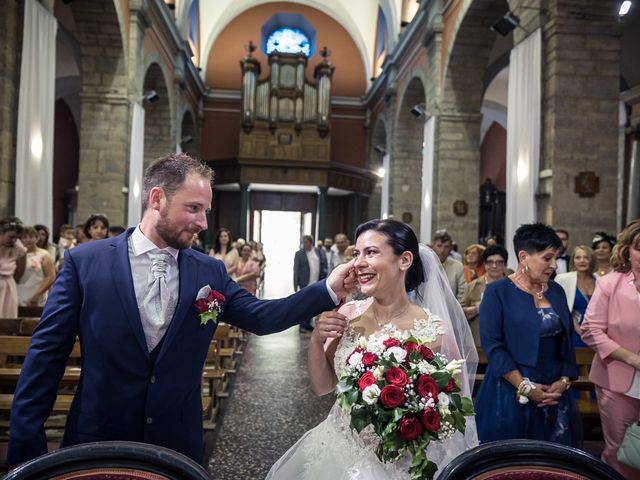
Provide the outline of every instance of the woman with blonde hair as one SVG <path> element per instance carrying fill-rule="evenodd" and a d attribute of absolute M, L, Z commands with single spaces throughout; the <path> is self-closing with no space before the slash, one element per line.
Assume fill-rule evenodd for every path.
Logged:
<path fill-rule="evenodd" d="M 596 392 L 605 444 L 601 459 L 629 479 L 640 479 L 640 470 L 618 462 L 617 451 L 624 436 L 626 427 L 640 418 L 640 238 L 640 219 L 628 224 L 618 236 L 611 258 L 612 272 L 597 280 L 594 294 L 589 303 L 581 330 L 583 341 L 596 352 L 588 377 L 596 386 Z"/>
<path fill-rule="evenodd" d="M 563 287 L 567 299 L 567 303 L 572 315 L 574 329 L 573 340 L 574 346 L 579 347 L 586 347 L 580 336 L 580 326 L 582 325 L 589 301 L 594 293 L 596 281 L 595 272 L 597 265 L 595 256 L 593 251 L 590 247 L 583 245 L 579 245 L 574 248 L 569 260 L 569 271 L 556 276 L 555 281 Z"/>
<path fill-rule="evenodd" d="M 479 244 L 470 244 L 465 250 L 463 259 L 464 273 L 464 277 L 467 284 L 481 277 L 486 273 L 483 258 L 483 254 L 485 247 Z"/>

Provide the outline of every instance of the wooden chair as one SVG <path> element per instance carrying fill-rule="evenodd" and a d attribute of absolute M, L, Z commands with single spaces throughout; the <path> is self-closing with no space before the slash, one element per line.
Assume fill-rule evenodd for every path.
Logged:
<path fill-rule="evenodd" d="M 508 439 L 484 444 L 469 450 L 456 458 L 441 470 L 438 480 L 601 480 L 624 480 L 624 478 L 609 466 L 597 458 L 581 450 L 550 442 L 516 439 Z"/>
<path fill-rule="evenodd" d="M 21 465 L 7 474 L 4 480 L 40 480 L 44 479 L 71 480 L 89 479 L 98 480 L 212 480 L 205 469 L 189 458 L 175 451 L 155 445 L 121 441 L 110 441 L 77 445 L 56 450 Z"/>

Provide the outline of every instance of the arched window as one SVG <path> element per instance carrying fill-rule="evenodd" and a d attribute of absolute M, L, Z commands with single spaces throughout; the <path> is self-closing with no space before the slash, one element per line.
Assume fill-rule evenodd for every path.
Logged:
<path fill-rule="evenodd" d="M 267 39 L 266 46 L 266 53 L 269 55 L 275 51 L 282 53 L 303 53 L 308 57 L 310 56 L 311 50 L 310 40 L 309 39 L 302 30 L 289 27 L 279 27 L 272 32 Z"/>

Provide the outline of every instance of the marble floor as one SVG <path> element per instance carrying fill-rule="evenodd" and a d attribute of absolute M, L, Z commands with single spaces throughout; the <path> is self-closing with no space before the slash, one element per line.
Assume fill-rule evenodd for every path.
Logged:
<path fill-rule="evenodd" d="M 208 440 L 207 469 L 215 480 L 253 480 L 263 479 L 271 466 L 301 435 L 324 419 L 334 401 L 334 395 L 316 397 L 309 387 L 306 360 L 309 334 L 299 333 L 297 326 L 284 332 L 261 337 L 250 335 L 239 363 L 238 371 L 234 376 L 230 397 L 225 401 L 221 422 Z"/>

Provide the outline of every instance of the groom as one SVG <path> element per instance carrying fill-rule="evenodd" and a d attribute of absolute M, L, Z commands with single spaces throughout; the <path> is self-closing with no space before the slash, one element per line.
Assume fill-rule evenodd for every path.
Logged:
<path fill-rule="evenodd" d="M 201 395 L 201 377 L 203 366 L 217 322 L 221 320 L 258 334 L 267 334 L 281 331 L 323 311 L 332 309 L 354 284 L 346 266 L 334 272 L 326 282 L 319 282 L 285 299 L 266 301 L 256 299 L 229 278 L 223 263 L 189 248 L 195 234 L 207 228 L 207 217 L 211 204 L 213 170 L 184 154 L 172 154 L 153 163 L 146 171 L 143 181 L 143 217 L 140 224 L 117 237 L 88 243 L 68 251 L 28 350 L 12 405 L 7 465 L 21 463 L 47 452 L 44 424 L 52 409 L 68 356 L 78 336 L 82 353 L 81 378 L 67 418 L 62 446 L 106 440 L 126 440 L 150 443 L 170 448 L 201 462 L 203 450 Z M 195 305 L 198 294 L 209 289 L 225 296 L 216 322 L 202 323 Z"/>

